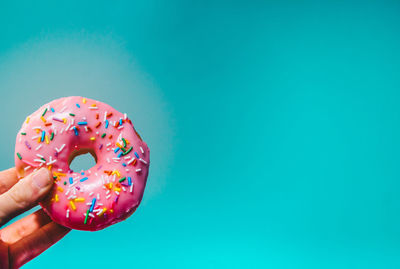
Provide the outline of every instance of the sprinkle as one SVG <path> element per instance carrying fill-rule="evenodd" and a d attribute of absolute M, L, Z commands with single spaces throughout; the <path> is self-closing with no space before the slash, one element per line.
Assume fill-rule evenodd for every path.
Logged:
<path fill-rule="evenodd" d="M 74 129 L 74 132 L 77 137 L 79 134 L 77 129 L 74 125 L 72 128 Z"/>
<path fill-rule="evenodd" d="M 133 185 L 134 187 L 133 183 L 130 187 L 130 193 L 134 192 L 133 191 Z"/>
<path fill-rule="evenodd" d="M 107 119 L 105 122 L 105 128 L 107 129 L 109 125 L 109 121 Z"/>
<path fill-rule="evenodd" d="M 136 161 L 136 159 L 132 158 L 134 159 L 129 160 L 127 163 L 128 165 L 131 164 L 131 163 Z M 134 162 L 133 166 L 135 164 Z"/>
<path fill-rule="evenodd" d="M 91 212 L 93 212 L 94 207 L 96 203 L 96 198 L 94 198 L 93 197 L 91 206 L 89 210 Z"/>
<path fill-rule="evenodd" d="M 128 185 L 130 186 L 132 184 L 131 177 L 128 177 Z"/>
<path fill-rule="evenodd" d="M 116 149 L 115 147 L 114 153 L 117 153 L 120 149 L 118 146 Z"/>
<path fill-rule="evenodd" d="M 76 207 L 73 201 L 71 199 L 70 202 L 69 202 L 71 206 L 72 210 L 74 210 L 75 212 L 76 208 Z"/>
<path fill-rule="evenodd" d="M 106 133 L 103 133 L 101 136 L 101 138 L 104 138 L 106 135 Z"/>
<path fill-rule="evenodd" d="M 49 139 L 47 135 L 45 135 L 45 138 L 46 144 L 49 144 Z"/>
<path fill-rule="evenodd" d="M 125 148 L 127 144 L 125 138 L 122 138 L 123 144 Z"/>
<path fill-rule="evenodd" d="M 141 158 L 138 160 L 145 164 L 147 164 L 147 162 Z"/>
<path fill-rule="evenodd" d="M 50 110 L 54 113 L 55 112 L 54 108 L 50 108 Z"/>
<path fill-rule="evenodd" d="M 144 153 L 144 151 L 142 147 L 140 147 L 140 149 L 142 153 L 143 155 Z"/>
<path fill-rule="evenodd" d="M 74 117 L 75 115 L 76 114 L 70 113 L 69 114 L 69 115 Z"/>
<path fill-rule="evenodd" d="M 55 117 L 52 118 L 52 119 L 59 122 L 64 122 L 62 119 Z"/>
<path fill-rule="evenodd" d="M 81 179 L 80 178 L 80 182 L 83 182 L 87 180 L 88 178 L 89 177 L 85 177 Z"/>
<path fill-rule="evenodd" d="M 125 112 L 124 114 L 124 120 L 128 119 L 127 118 L 127 114 Z"/>
<path fill-rule="evenodd" d="M 73 184 L 73 178 L 71 177 L 69 177 L 69 183 L 72 184 Z"/>
<path fill-rule="evenodd" d="M 77 102 L 76 106 L 79 108 L 80 108 L 80 106 Z"/>
<path fill-rule="evenodd" d="M 119 180 L 120 184 L 122 182 L 127 178 L 125 177 L 124 177 Z"/>
<path fill-rule="evenodd" d="M 59 197 L 58 194 L 55 194 L 55 199 L 54 197 L 56 203 L 57 202 L 59 201 Z"/>
<path fill-rule="evenodd" d="M 57 190 L 61 192 L 65 191 L 64 190 L 63 188 L 59 187 L 57 187 Z"/>
<path fill-rule="evenodd" d="M 81 121 L 83 122 L 79 122 L 76 124 L 81 125 L 87 125 L 87 122 L 85 121 Z"/>
<path fill-rule="evenodd" d="M 89 208 L 86 213 L 86 215 L 84 220 L 84 224 L 88 223 L 87 222 L 88 217 L 89 213 Z"/>
<path fill-rule="evenodd" d="M 82 100 L 83 104 L 86 104 L 86 98 L 83 98 Z"/>
<path fill-rule="evenodd" d="M 46 119 L 42 116 L 40 117 L 43 122 L 46 123 Z"/>
<path fill-rule="evenodd" d="M 29 115 L 26 119 L 26 123 L 28 124 L 30 120 L 30 119 Z"/>
<path fill-rule="evenodd" d="M 28 166 L 24 167 L 24 170 L 26 171 L 31 168 L 31 166 Z"/>
<path fill-rule="evenodd" d="M 68 209 L 67 208 L 66 214 L 66 218 L 69 218 L 69 214 L 70 210 Z"/>
<path fill-rule="evenodd" d="M 44 117 L 48 109 L 46 107 L 43 113 L 42 112 L 42 117 Z"/>
<path fill-rule="evenodd" d="M 31 147 L 27 141 L 25 141 L 25 144 L 28 149 L 31 149 Z"/>
<path fill-rule="evenodd" d="M 118 159 L 119 158 L 124 154 L 125 154 L 125 153 L 121 151 L 118 155 Z"/>
<path fill-rule="evenodd" d="M 121 126 L 122 124 L 122 118 L 120 118 L 119 123 Z"/>
<path fill-rule="evenodd" d="M 90 140 L 93 141 L 95 140 L 95 137 L 90 137 Z"/>
<path fill-rule="evenodd" d="M 133 148 L 134 147 L 130 147 L 123 155 L 127 155 Z M 138 157 L 138 156 L 137 155 L 137 157 Z"/>
<path fill-rule="evenodd" d="M 86 200 L 82 197 L 78 197 L 80 198 L 76 198 L 75 197 L 74 202 L 83 202 Z"/>
<path fill-rule="evenodd" d="M 135 170 L 137 173 L 141 172 L 141 169 L 137 169 Z"/>
<path fill-rule="evenodd" d="M 40 141 L 43 142 L 45 138 L 45 131 L 42 131 L 42 132 L 41 136 Z"/>
<path fill-rule="evenodd" d="M 24 132 L 22 132 L 21 135 L 26 135 L 26 133 Z"/>
<path fill-rule="evenodd" d="M 53 140 L 54 136 L 54 132 L 52 132 L 50 138 L 51 142 Z"/>
<path fill-rule="evenodd" d="M 111 112 L 107 114 L 107 118 L 112 116 L 114 114 Z"/>
<path fill-rule="evenodd" d="M 17 152 L 16 154 L 21 161 L 22 157 L 20 154 L 20 153 Z"/>

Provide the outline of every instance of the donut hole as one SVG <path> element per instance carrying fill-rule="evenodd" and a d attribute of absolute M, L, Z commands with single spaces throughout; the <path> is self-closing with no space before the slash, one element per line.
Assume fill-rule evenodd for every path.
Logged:
<path fill-rule="evenodd" d="M 69 157 L 68 162 L 69 166 L 72 171 L 77 172 L 84 171 L 89 169 L 96 165 L 97 161 L 97 157 L 93 149 L 85 148 L 84 148 L 77 150 L 73 151 Z"/>

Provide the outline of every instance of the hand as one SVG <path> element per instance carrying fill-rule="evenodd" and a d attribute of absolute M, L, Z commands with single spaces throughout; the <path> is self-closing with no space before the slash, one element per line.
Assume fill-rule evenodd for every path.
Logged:
<path fill-rule="evenodd" d="M 18 268 L 40 254 L 67 234 L 70 229 L 57 224 L 50 219 L 42 209 L 34 213 L 25 217 L 6 227 L 0 230 L 0 268 Z M 48 194 L 52 187 L 53 181 L 51 174 L 45 167 L 35 172 L 18 181 L 15 167 L 7 170 L 0 172 L 0 227 L 12 218 L 33 207 Z"/>

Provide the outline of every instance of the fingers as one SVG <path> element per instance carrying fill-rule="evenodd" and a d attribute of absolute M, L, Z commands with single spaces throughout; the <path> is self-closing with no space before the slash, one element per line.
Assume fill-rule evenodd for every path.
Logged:
<path fill-rule="evenodd" d="M 18 178 L 17 176 L 16 169 L 15 168 L 11 168 L 0 172 L 0 194 L 4 193 L 5 192 L 18 182 Z"/>
<path fill-rule="evenodd" d="M 12 244 L 29 235 L 37 230 L 41 227 L 52 221 L 45 212 L 41 209 L 25 217 L 6 227 L 0 231 L 0 240 L 8 244 Z"/>
<path fill-rule="evenodd" d="M 31 260 L 40 254 L 58 241 L 68 233 L 71 230 L 54 222 L 50 222 L 35 232 L 25 237 L 13 244 L 9 246 L 9 256 L 10 268 L 18 268 L 27 262 Z"/>
<path fill-rule="evenodd" d="M 31 174 L 17 182 L 11 189 L 1 195 L 0 196 L 0 226 L 7 222 L 8 220 L 22 212 L 29 209 L 38 203 L 37 202 L 44 198 L 46 194 L 50 191 L 53 183 L 53 179 L 51 178 L 50 173 L 47 168 L 41 168 L 41 169 Z"/>

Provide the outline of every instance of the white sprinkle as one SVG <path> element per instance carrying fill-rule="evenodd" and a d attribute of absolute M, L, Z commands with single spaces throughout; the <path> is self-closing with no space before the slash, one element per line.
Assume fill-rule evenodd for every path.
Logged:
<path fill-rule="evenodd" d="M 97 203 L 97 205 L 103 206 L 103 203 Z"/>
<path fill-rule="evenodd" d="M 142 147 L 140 147 L 140 149 L 142 153 L 143 155 L 144 153 L 144 151 Z"/>
<path fill-rule="evenodd" d="M 35 162 L 47 163 L 43 160 L 41 159 L 34 159 Z"/>
<path fill-rule="evenodd" d="M 122 126 L 120 126 L 116 129 L 121 129 L 125 127 L 121 125 Z"/>
<path fill-rule="evenodd" d="M 28 166 L 24 167 L 24 170 L 26 171 L 31 168 L 31 166 Z"/>
<path fill-rule="evenodd" d="M 61 110 L 60 113 L 64 112 L 67 107 L 68 106 L 64 106 Z"/>
<path fill-rule="evenodd" d="M 91 213 L 89 213 L 89 217 L 94 218 L 95 216 Z"/>
<path fill-rule="evenodd" d="M 128 156 L 124 157 L 124 159 L 130 159 L 131 157 L 132 156 Z"/>
<path fill-rule="evenodd" d="M 107 190 L 106 193 L 107 196 L 110 192 L 110 190 Z"/>
<path fill-rule="evenodd" d="M 97 194 L 97 200 L 100 200 L 100 194 Z"/>
<path fill-rule="evenodd" d="M 106 148 L 107 147 L 111 145 L 111 142 L 110 142 L 106 144 Z"/>
<path fill-rule="evenodd" d="M 68 208 L 66 212 L 66 217 L 69 218 L 69 214 L 70 210 Z"/>
<path fill-rule="evenodd" d="M 133 158 L 127 162 L 128 165 L 132 163 L 135 159 L 136 158 Z"/>
<path fill-rule="evenodd" d="M 118 195 L 119 195 L 121 194 L 117 191 L 114 192 Z"/>
<path fill-rule="evenodd" d="M 58 170 L 58 171 L 62 172 L 63 171 L 60 167 Z"/>
<path fill-rule="evenodd" d="M 59 154 L 64 148 L 66 144 L 63 144 L 58 151 Z"/>
<path fill-rule="evenodd" d="M 44 156 L 40 154 L 36 154 L 36 156 L 38 156 L 40 158 L 44 158 Z"/>
<path fill-rule="evenodd" d="M 71 125 L 74 125 L 74 118 L 72 118 Z"/>
<path fill-rule="evenodd" d="M 132 194 L 133 188 L 133 183 L 130 187 L 130 191 Z"/>
<path fill-rule="evenodd" d="M 134 171 L 139 172 L 141 171 L 141 169 L 137 169 Z"/>
<path fill-rule="evenodd" d="M 85 131 L 88 132 L 88 130 L 87 126 L 84 126 Z"/>
<path fill-rule="evenodd" d="M 95 193 L 93 192 L 91 192 L 90 191 L 89 196 L 91 196 Z"/>
<path fill-rule="evenodd" d="M 99 108 L 97 106 L 95 107 L 90 106 L 89 109 L 97 110 Z"/>
<path fill-rule="evenodd" d="M 64 130 L 64 129 L 63 127 L 60 131 L 60 134 L 62 134 Z"/>
<path fill-rule="evenodd" d="M 145 164 L 147 164 L 147 162 L 141 158 L 138 160 Z"/>
<path fill-rule="evenodd" d="M 41 127 L 40 126 L 39 126 L 32 127 L 33 130 L 38 129 L 42 130 L 41 129 Z"/>
<path fill-rule="evenodd" d="M 125 193 L 126 189 L 126 188 L 122 186 L 122 189 Z"/>
<path fill-rule="evenodd" d="M 111 163 L 110 159 L 108 158 L 106 159 L 108 163 Z"/>
<path fill-rule="evenodd" d="M 40 135 L 36 135 L 38 136 L 34 136 L 33 135 L 32 140 L 34 140 L 40 137 Z"/>
<path fill-rule="evenodd" d="M 105 111 L 104 116 L 104 121 L 106 121 L 107 111 Z"/>
<path fill-rule="evenodd" d="M 49 161 L 46 165 L 48 166 L 58 161 L 55 159 L 51 161 Z"/>
<path fill-rule="evenodd" d="M 67 198 L 69 200 L 77 198 L 75 195 L 72 195 Z"/>
<path fill-rule="evenodd" d="M 124 120 L 128 119 L 127 118 L 127 114 L 125 112 L 124 114 Z"/>
<path fill-rule="evenodd" d="M 128 168 L 124 169 L 127 171 L 125 172 L 129 172 L 129 169 Z"/>
<path fill-rule="evenodd" d="M 41 144 L 35 148 L 36 151 L 40 149 L 41 148 L 43 144 Z"/>
<path fill-rule="evenodd" d="M 110 195 L 108 195 L 107 194 L 106 199 L 109 199 L 111 197 L 111 193 Z"/>
<path fill-rule="evenodd" d="M 65 194 L 67 196 L 69 194 L 70 190 L 69 188 Z"/>

